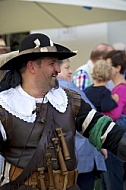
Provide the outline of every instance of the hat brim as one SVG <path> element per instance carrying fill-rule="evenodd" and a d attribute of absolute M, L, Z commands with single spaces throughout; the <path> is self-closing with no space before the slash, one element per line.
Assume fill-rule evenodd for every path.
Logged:
<path fill-rule="evenodd" d="M 13 70 L 21 68 L 21 66 L 25 63 L 26 63 L 31 60 L 36 60 L 43 57 L 53 57 L 58 59 L 61 60 L 69 58 L 75 56 L 76 54 L 75 52 L 67 51 L 61 51 L 64 49 L 60 49 L 60 51 L 58 48 L 62 48 L 65 46 L 61 46 L 57 44 L 55 44 L 57 48 L 59 50 L 56 52 L 35 52 L 19 55 L 9 60 L 3 65 L 0 68 L 0 70 Z"/>

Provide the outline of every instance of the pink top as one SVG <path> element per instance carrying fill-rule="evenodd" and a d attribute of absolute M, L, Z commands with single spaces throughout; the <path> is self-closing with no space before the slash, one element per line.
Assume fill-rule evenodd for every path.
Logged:
<path fill-rule="evenodd" d="M 112 94 L 118 94 L 119 98 L 119 101 L 117 102 L 118 106 L 119 107 L 117 107 L 112 110 L 108 112 L 104 112 L 103 114 L 108 116 L 112 118 L 113 120 L 117 120 L 121 115 L 122 114 L 126 115 L 126 84 L 122 83 L 118 85 L 112 90 Z"/>

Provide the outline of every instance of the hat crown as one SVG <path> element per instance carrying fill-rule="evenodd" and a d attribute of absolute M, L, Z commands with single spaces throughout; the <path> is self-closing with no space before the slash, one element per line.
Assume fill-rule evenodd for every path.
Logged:
<path fill-rule="evenodd" d="M 52 46 L 53 44 L 50 39 L 49 37 L 44 34 L 38 33 L 34 33 L 36 34 L 30 34 L 25 37 L 24 38 L 21 42 L 19 49 L 19 52 L 26 50 L 31 49 L 38 47 L 43 47 Z"/>

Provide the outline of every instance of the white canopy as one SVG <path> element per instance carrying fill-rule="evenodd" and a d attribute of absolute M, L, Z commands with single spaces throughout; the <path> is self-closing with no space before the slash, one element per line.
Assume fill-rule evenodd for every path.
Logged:
<path fill-rule="evenodd" d="M 69 5 L 84 6 L 99 8 L 107 9 L 120 10 L 126 10 L 126 2 L 122 0 L 64 0 L 66 1 L 60 0 L 61 1 L 57 0 L 23 0 L 21 1 L 38 2 L 51 3 L 60 4 Z"/>
<path fill-rule="evenodd" d="M 68 27 L 76 26 L 95 23 L 102 22 L 108 22 L 113 21 L 126 20 L 126 1 L 116 0 L 61 0 L 5 0 L 0 2 L 0 34 L 7 34 L 11 33 L 24 32 L 32 30 L 43 29 L 53 28 Z"/>

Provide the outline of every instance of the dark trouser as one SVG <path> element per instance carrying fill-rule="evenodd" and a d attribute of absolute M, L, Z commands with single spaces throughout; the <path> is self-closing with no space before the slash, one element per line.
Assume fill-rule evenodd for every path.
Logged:
<path fill-rule="evenodd" d="M 94 186 L 95 178 L 94 171 L 91 172 L 78 174 L 78 176 L 77 183 L 80 188 L 80 190 L 94 190 Z"/>
<path fill-rule="evenodd" d="M 119 160 L 115 155 L 108 151 L 108 159 L 106 159 L 107 173 L 106 171 L 105 176 L 103 173 L 102 179 L 103 181 L 102 186 L 102 190 L 123 190 L 123 184 L 124 168 L 124 163 Z"/>

